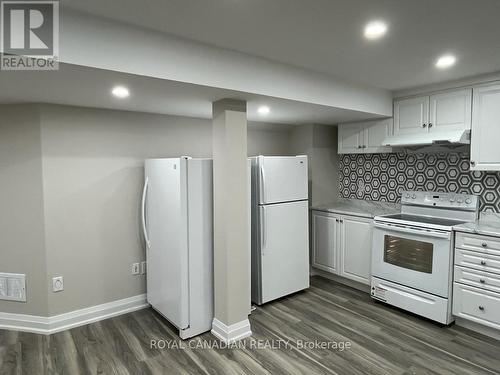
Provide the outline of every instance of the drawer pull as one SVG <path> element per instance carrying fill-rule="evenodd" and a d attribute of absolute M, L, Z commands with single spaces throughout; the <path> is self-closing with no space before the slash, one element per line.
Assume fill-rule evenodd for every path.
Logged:
<path fill-rule="evenodd" d="M 481 261 L 481 265 L 485 266 L 487 264 L 486 261 L 482 260 L 484 261 Z"/>
<path fill-rule="evenodd" d="M 488 246 L 487 243 L 483 242 L 482 245 L 483 248 L 486 248 Z"/>
<path fill-rule="evenodd" d="M 480 283 L 485 284 L 486 282 L 486 280 L 484 279 L 480 279 Z"/>
<path fill-rule="evenodd" d="M 478 307 L 480 311 L 484 311 L 485 310 L 484 306 L 480 306 Z"/>

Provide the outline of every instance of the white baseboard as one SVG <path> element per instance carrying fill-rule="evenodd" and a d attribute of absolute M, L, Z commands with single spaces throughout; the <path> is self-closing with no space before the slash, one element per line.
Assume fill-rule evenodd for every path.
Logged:
<path fill-rule="evenodd" d="M 0 312 L 0 329 L 12 330 L 42 334 L 51 334 L 116 316 L 145 308 L 149 306 L 146 299 L 146 293 L 132 297 L 90 307 L 50 317 L 46 317 L 30 315 L 5 313 Z"/>
<path fill-rule="evenodd" d="M 250 324 L 249 320 L 247 319 L 231 325 L 227 325 L 214 318 L 213 320 L 211 333 L 224 343 L 230 344 L 243 339 L 252 335 Z"/>

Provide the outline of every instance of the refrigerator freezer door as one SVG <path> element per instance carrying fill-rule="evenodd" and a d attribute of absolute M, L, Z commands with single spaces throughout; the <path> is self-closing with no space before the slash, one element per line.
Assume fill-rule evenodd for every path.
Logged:
<path fill-rule="evenodd" d="M 304 289 L 309 288 L 309 247 L 308 224 L 308 201 L 293 202 L 259 207 L 261 252 L 260 253 L 261 272 L 260 293 L 261 299 L 260 303 L 264 303 Z"/>
<path fill-rule="evenodd" d="M 146 228 L 151 246 L 146 250 L 148 268 L 147 277 L 147 294 L 148 302 L 160 313 L 179 329 L 183 329 L 189 326 L 188 259 L 187 228 L 187 216 L 186 159 L 156 159 L 146 160 L 145 167 L 145 172 L 148 183 L 145 208 L 146 212 Z"/>
<path fill-rule="evenodd" d="M 259 205 L 308 199 L 308 169 L 307 156 L 287 157 L 272 157 L 258 156 L 258 163 L 259 193 Z"/>

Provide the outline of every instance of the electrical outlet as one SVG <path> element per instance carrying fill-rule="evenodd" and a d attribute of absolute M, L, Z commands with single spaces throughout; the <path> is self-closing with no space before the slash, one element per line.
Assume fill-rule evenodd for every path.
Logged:
<path fill-rule="evenodd" d="M 131 267 L 131 272 L 133 275 L 137 275 L 140 274 L 140 264 L 138 263 L 133 263 Z"/>
<path fill-rule="evenodd" d="M 147 263 L 148 262 L 144 261 L 142 262 L 141 263 L 141 274 L 144 274 L 142 275 L 146 274 L 147 270 Z"/>
<path fill-rule="evenodd" d="M 52 280 L 52 286 L 53 292 L 57 292 L 65 290 L 64 289 L 64 283 L 62 275 L 57 277 L 53 277 Z"/>

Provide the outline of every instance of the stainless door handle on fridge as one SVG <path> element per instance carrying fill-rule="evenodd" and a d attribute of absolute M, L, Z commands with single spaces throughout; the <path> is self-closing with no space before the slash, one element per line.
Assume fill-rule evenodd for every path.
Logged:
<path fill-rule="evenodd" d="M 448 239 L 450 238 L 450 233 L 446 232 L 442 232 L 423 229 L 412 228 L 395 226 L 378 222 L 375 222 L 374 225 L 375 228 L 379 228 L 387 231 L 391 231 L 403 233 L 408 234 L 413 234 L 423 236 L 434 237 Z"/>
<path fill-rule="evenodd" d="M 259 163 L 260 181 L 261 204 L 262 203 L 266 203 L 266 199 L 265 194 L 266 191 L 265 176 L 264 166 L 263 165 Z"/>
<path fill-rule="evenodd" d="M 144 237 L 146 242 L 147 248 L 150 248 L 150 242 L 147 231 L 146 222 L 146 199 L 149 179 L 147 178 L 146 177 L 143 189 L 141 205 L 141 210 L 142 228 Z"/>
<path fill-rule="evenodd" d="M 266 222 L 266 207 L 262 207 L 261 214 L 261 218 L 260 222 L 261 226 L 261 255 L 264 255 L 264 250 L 266 246 L 267 242 Z"/>

